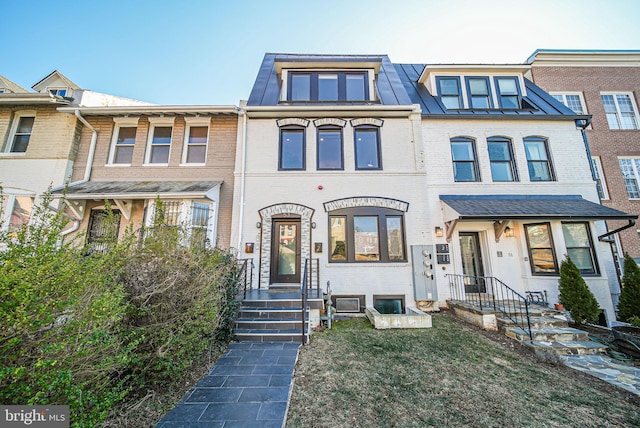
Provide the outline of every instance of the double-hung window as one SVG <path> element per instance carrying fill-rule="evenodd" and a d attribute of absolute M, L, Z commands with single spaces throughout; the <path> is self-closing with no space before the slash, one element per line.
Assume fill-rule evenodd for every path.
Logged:
<path fill-rule="evenodd" d="M 548 149 L 548 142 L 545 138 L 537 137 L 526 137 L 524 140 L 524 145 L 528 166 L 530 181 L 553 181 L 555 179 Z"/>
<path fill-rule="evenodd" d="M 23 113 L 21 114 L 16 114 L 8 141 L 9 141 L 6 151 L 10 153 L 26 153 L 33 130 L 35 118 L 35 114 L 31 113 Z"/>
<path fill-rule="evenodd" d="M 561 93 L 559 94 L 550 94 L 555 98 L 573 111 L 578 114 L 586 114 L 586 110 L 584 101 L 581 93 Z"/>
<path fill-rule="evenodd" d="M 519 82 L 517 77 L 513 76 L 506 77 L 495 77 L 495 82 L 500 108 L 505 109 L 517 109 L 521 108 Z"/>
<path fill-rule="evenodd" d="M 305 129 L 301 127 L 289 127 L 285 128 L 280 128 L 279 161 L 279 170 L 306 170 L 306 164 Z"/>
<path fill-rule="evenodd" d="M 340 101 L 359 102 L 369 101 L 368 71 L 353 71 L 303 71 L 305 72 L 291 71 L 288 74 L 287 89 L 287 100 L 292 101 L 303 101 L 336 102 Z"/>
<path fill-rule="evenodd" d="M 169 162 L 173 125 L 173 118 L 168 119 L 162 118 L 150 118 L 150 127 L 147 145 L 146 164 L 156 164 L 167 165 Z"/>
<path fill-rule="evenodd" d="M 330 249 L 329 262 L 401 262 L 406 261 L 404 231 L 404 220 L 402 212 L 386 208 L 364 207 L 335 210 L 329 213 L 329 235 Z"/>
<path fill-rule="evenodd" d="M 492 108 L 491 92 L 488 77 L 467 77 L 466 80 L 467 92 L 470 108 L 474 108 L 485 109 Z"/>
<path fill-rule="evenodd" d="M 359 126 L 354 129 L 355 156 L 356 170 L 377 170 L 382 169 L 381 158 L 381 154 L 379 128 L 374 126 Z"/>
<path fill-rule="evenodd" d="M 138 118 L 114 118 L 115 123 L 109 157 L 108 164 L 117 165 L 131 165 L 133 157 L 138 122 Z"/>
<path fill-rule="evenodd" d="M 24 226 L 28 225 L 30 220 L 34 202 L 34 197 L 27 195 L 3 194 L 0 200 L 2 209 L 0 211 L 3 215 L 4 218 L 0 217 L 0 230 L 7 230 L 10 232 L 19 229 Z"/>
<path fill-rule="evenodd" d="M 533 275 L 554 275 L 558 274 L 558 268 L 551 231 L 550 223 L 542 223 L 538 224 L 524 224 L 526 234 L 530 263 Z"/>
<path fill-rule="evenodd" d="M 480 181 L 476 156 L 475 143 L 472 139 L 464 137 L 451 138 L 451 146 L 453 165 L 454 181 L 459 182 L 471 182 Z"/>
<path fill-rule="evenodd" d="M 460 81 L 458 77 L 436 77 L 436 82 L 438 89 L 438 94 L 446 109 L 458 109 L 463 108 L 460 87 Z"/>
<path fill-rule="evenodd" d="M 640 158 L 619 158 L 619 163 L 629 200 L 630 199 L 640 199 Z"/>
<path fill-rule="evenodd" d="M 511 142 L 508 138 L 500 137 L 490 137 L 487 141 L 491 168 L 492 178 L 494 182 L 500 181 L 504 182 L 517 180 L 516 171 L 514 167 L 514 161 Z"/>
<path fill-rule="evenodd" d="M 185 124 L 186 128 L 182 164 L 205 164 L 208 144 L 209 126 L 209 119 L 193 118 L 185 118 Z"/>
<path fill-rule="evenodd" d="M 324 127 L 318 128 L 317 135 L 317 170 L 343 170 L 343 139 L 342 128 L 336 127 Z"/>
<path fill-rule="evenodd" d="M 602 94 L 601 96 L 610 130 L 630 130 L 639 129 L 637 108 L 630 94 L 624 93 L 616 93 L 612 94 Z"/>
<path fill-rule="evenodd" d="M 600 157 L 596 156 L 592 156 L 592 163 L 594 170 L 597 187 L 600 199 L 604 200 L 608 200 L 609 198 L 607 187 L 602 167 Z"/>
<path fill-rule="evenodd" d="M 598 269 L 594 250 L 588 223 L 584 222 L 563 222 L 562 227 L 567 253 L 567 254 L 578 268 L 581 274 L 598 274 Z"/>
<path fill-rule="evenodd" d="M 205 201 L 189 200 L 164 200 L 159 204 L 154 200 L 149 211 L 152 214 L 147 216 L 146 221 L 147 227 L 151 229 L 150 233 L 153 233 L 152 228 L 158 226 L 180 229 L 184 234 L 182 237 L 184 244 L 189 244 L 193 246 L 204 246 L 210 242 L 214 242 L 212 218 L 213 208 L 210 203 Z"/>

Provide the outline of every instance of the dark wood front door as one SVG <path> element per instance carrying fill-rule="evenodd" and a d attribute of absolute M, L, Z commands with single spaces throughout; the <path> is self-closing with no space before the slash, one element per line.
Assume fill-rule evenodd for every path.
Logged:
<path fill-rule="evenodd" d="M 300 220 L 279 220 L 277 219 L 273 221 L 271 264 L 271 283 L 300 283 L 301 278 L 300 273 L 301 268 L 300 259 Z"/>

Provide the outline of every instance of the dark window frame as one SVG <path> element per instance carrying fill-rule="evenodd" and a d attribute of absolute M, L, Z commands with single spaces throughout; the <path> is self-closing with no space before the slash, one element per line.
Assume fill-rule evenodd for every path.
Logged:
<path fill-rule="evenodd" d="M 570 256 L 569 251 L 571 249 L 581 249 L 588 248 L 593 269 L 592 271 L 586 271 L 579 268 L 581 275 L 586 276 L 600 276 L 600 271 L 593 240 L 590 226 L 589 222 L 583 221 L 567 221 L 565 222 L 561 222 L 563 229 L 563 235 L 565 231 L 564 225 L 569 224 L 579 224 L 583 225 L 587 236 L 588 242 L 589 247 L 571 247 L 567 246 L 566 237 L 565 238 L 565 246 L 567 250 L 567 255 Z M 575 259 L 572 259 L 574 262 L 575 264 Z"/>
<path fill-rule="evenodd" d="M 340 171 L 344 170 L 344 135 L 343 128 L 338 126 L 328 125 L 330 126 L 322 126 L 317 128 L 316 135 L 316 170 L 333 171 Z M 320 134 L 325 131 L 329 131 L 333 132 L 338 131 L 340 135 L 340 167 L 328 168 L 325 167 L 321 168 L 320 165 Z"/>
<path fill-rule="evenodd" d="M 530 266 L 531 270 L 531 274 L 535 276 L 558 276 L 559 274 L 558 260 L 557 258 L 551 225 L 549 222 L 542 222 L 540 223 L 534 223 L 524 224 L 523 227 L 524 227 Z M 535 226 L 540 226 L 545 225 L 547 229 L 548 234 L 550 243 L 550 247 L 539 247 L 542 249 L 549 249 L 552 253 L 554 272 L 536 272 L 533 262 L 533 254 L 529 236 L 529 232 L 528 228 Z"/>
<path fill-rule="evenodd" d="M 494 76 L 495 88 L 499 104 L 501 109 L 514 110 L 522 108 L 522 95 L 520 85 L 520 79 L 516 76 Z M 515 81 L 516 94 L 502 94 L 500 87 L 499 81 L 502 80 L 507 80 L 507 79 Z M 515 95 L 517 98 L 517 107 L 504 107 L 503 102 L 503 97 L 514 97 Z"/>
<path fill-rule="evenodd" d="M 29 147 L 30 139 L 32 135 L 35 124 L 35 114 L 23 114 L 15 117 L 15 128 L 10 136 L 11 140 L 9 149 L 8 153 L 26 153 Z M 31 125 L 28 132 L 21 132 L 20 127 L 23 120 L 31 118 Z M 26 135 L 26 142 L 18 141 Z M 19 145 L 24 145 L 24 151 Z"/>
<path fill-rule="evenodd" d="M 383 170 L 382 161 L 381 143 L 380 132 L 380 127 L 371 125 L 362 125 L 354 127 L 354 152 L 355 170 Z M 358 132 L 364 132 L 368 133 L 374 130 L 376 137 L 376 141 L 377 163 L 377 167 L 359 167 L 358 158 Z"/>
<path fill-rule="evenodd" d="M 460 80 L 460 76 L 436 76 L 436 84 L 440 101 L 446 110 L 452 110 L 463 109 L 464 107 L 462 96 L 462 89 Z M 443 95 L 440 82 L 444 81 L 447 80 L 452 80 L 456 82 L 458 90 L 457 98 L 458 100 L 458 108 L 448 108 L 442 99 Z M 444 95 L 447 97 L 454 97 L 451 95 Z"/>
<path fill-rule="evenodd" d="M 287 126 L 279 128 L 279 136 L 278 159 L 278 171 L 306 171 L 306 128 L 299 126 Z M 289 132 L 302 133 L 302 164 L 300 168 L 287 168 L 283 167 L 282 161 L 283 147 L 283 138 L 284 134 Z"/>
<path fill-rule="evenodd" d="M 512 141 L 511 139 L 507 137 L 497 136 L 487 137 L 487 149 L 489 157 L 491 171 L 492 175 L 492 180 L 495 182 L 515 182 L 519 181 L 517 170 L 515 166 L 515 160 Z M 489 146 L 493 143 L 506 143 L 509 151 L 509 160 L 493 160 L 491 157 L 491 152 Z M 494 163 L 509 163 L 509 167 L 511 172 L 512 180 L 496 180 L 493 174 L 493 170 L 491 167 Z"/>
<path fill-rule="evenodd" d="M 287 78 L 287 101 L 294 102 L 334 103 L 339 102 L 369 102 L 370 100 L 368 72 L 361 70 L 346 71 L 342 70 L 310 71 L 304 71 L 289 71 Z M 319 76 L 321 75 L 337 75 L 338 95 L 336 100 L 319 100 Z M 309 99 L 301 100 L 292 99 L 292 80 L 294 76 L 299 76 L 308 74 L 310 82 Z M 360 100 L 353 100 L 347 99 L 347 75 L 357 75 L 363 77 L 364 93 L 364 99 Z"/>
<path fill-rule="evenodd" d="M 465 84 L 466 90 L 469 106 L 469 108 L 486 109 L 490 109 L 494 108 L 493 103 L 492 91 L 490 83 L 490 80 L 488 76 L 465 76 Z M 475 107 L 473 104 L 473 95 L 471 90 L 470 81 L 473 80 L 485 80 L 487 87 L 487 95 L 486 95 L 488 102 L 488 107 Z"/>
<path fill-rule="evenodd" d="M 366 264 L 371 263 L 407 263 L 406 229 L 404 216 L 404 212 L 389 208 L 371 207 L 351 207 L 332 211 L 328 213 L 328 240 L 331 244 L 331 218 L 336 217 L 345 218 L 345 248 L 346 256 L 345 260 L 332 260 L 330 253 L 328 257 L 328 262 L 337 264 L 344 263 Z M 379 260 L 356 260 L 355 251 L 355 240 L 354 217 L 373 217 L 377 217 L 378 229 L 378 238 Z M 402 237 L 402 259 L 394 260 L 390 259 L 389 255 L 388 240 L 387 217 L 400 218 Z"/>
<path fill-rule="evenodd" d="M 528 136 L 523 138 L 523 144 L 525 151 L 525 155 L 527 162 L 527 166 L 529 174 L 529 180 L 533 182 L 546 182 L 557 181 L 556 177 L 549 147 L 549 142 L 547 138 L 539 136 Z M 527 154 L 526 145 L 527 142 L 543 142 L 547 159 L 545 160 L 530 160 Z M 549 176 L 549 180 L 532 180 L 531 177 L 532 170 L 530 165 L 536 163 L 546 163 Z"/>
<path fill-rule="evenodd" d="M 465 183 L 476 182 L 481 182 L 480 169 L 479 169 L 477 152 L 476 147 L 476 142 L 473 138 L 465 137 L 454 137 L 450 139 L 450 143 L 452 163 L 453 168 L 454 182 L 461 182 Z M 472 160 L 455 160 L 454 157 L 453 147 L 453 143 L 470 143 L 472 148 L 473 158 Z M 455 165 L 459 163 L 472 164 L 473 166 L 474 176 L 474 180 L 460 180 L 456 179 L 456 170 Z"/>

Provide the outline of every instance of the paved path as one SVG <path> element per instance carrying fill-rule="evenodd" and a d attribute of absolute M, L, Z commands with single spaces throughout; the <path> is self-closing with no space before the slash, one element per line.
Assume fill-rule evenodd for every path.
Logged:
<path fill-rule="evenodd" d="M 581 355 L 579 356 L 565 356 L 561 357 L 564 364 L 569 367 L 592 375 L 635 394 L 640 396 L 640 369 L 607 356 L 599 355 Z"/>
<path fill-rule="evenodd" d="M 184 428 L 199 427 L 222 428 L 256 427 L 267 428 L 284 426 L 292 384 L 292 378 L 300 344 L 296 343 L 245 343 L 231 343 L 228 351 L 218 360 L 212 370 L 187 392 L 177 406 L 173 409 L 157 424 L 155 428 Z"/>

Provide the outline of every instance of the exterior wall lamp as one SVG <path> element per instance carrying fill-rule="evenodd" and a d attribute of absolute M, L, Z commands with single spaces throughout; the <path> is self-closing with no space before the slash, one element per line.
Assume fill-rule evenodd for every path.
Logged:
<path fill-rule="evenodd" d="M 443 231 L 442 227 L 436 226 L 435 229 L 435 236 L 438 237 L 443 237 Z"/>
<path fill-rule="evenodd" d="M 504 231 L 504 236 L 507 237 L 514 237 L 514 229 L 510 228 L 511 227 L 506 227 Z"/>

